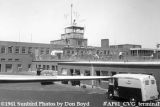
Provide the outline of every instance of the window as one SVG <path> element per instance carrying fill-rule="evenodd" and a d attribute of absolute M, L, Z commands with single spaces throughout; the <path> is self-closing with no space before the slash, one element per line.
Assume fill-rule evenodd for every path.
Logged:
<path fill-rule="evenodd" d="M 55 70 L 55 66 L 53 64 L 52 66 L 52 70 Z"/>
<path fill-rule="evenodd" d="M 96 71 L 96 76 L 100 76 L 101 75 L 100 71 Z"/>
<path fill-rule="evenodd" d="M 101 74 L 104 76 L 108 76 L 108 74 L 109 76 L 108 71 L 101 71 Z"/>
<path fill-rule="evenodd" d="M 9 57 L 8 61 L 12 61 L 11 57 L 10 59 Z"/>
<path fill-rule="evenodd" d="M 99 54 L 99 50 L 97 50 L 97 54 Z"/>
<path fill-rule="evenodd" d="M 70 50 L 67 50 L 67 54 L 70 54 Z"/>
<path fill-rule="evenodd" d="M 105 49 L 104 51 L 104 55 L 106 55 L 107 51 Z"/>
<path fill-rule="evenodd" d="M 31 64 L 28 64 L 28 68 L 31 68 Z"/>
<path fill-rule="evenodd" d="M 5 58 L 1 58 L 1 61 L 5 61 Z"/>
<path fill-rule="evenodd" d="M 47 65 L 47 69 L 48 71 L 50 67 L 48 66 L 50 65 Z"/>
<path fill-rule="evenodd" d="M 31 54 L 32 52 L 32 47 L 28 47 L 28 54 Z"/>
<path fill-rule="evenodd" d="M 116 74 L 118 74 L 114 71 L 111 72 L 112 76 Z"/>
<path fill-rule="evenodd" d="M 151 80 L 151 84 L 155 84 L 155 81 L 153 80 Z"/>
<path fill-rule="evenodd" d="M 46 50 L 46 54 L 49 54 L 50 51 L 48 47 Z"/>
<path fill-rule="evenodd" d="M 88 70 L 86 70 L 84 75 L 86 76 L 90 76 L 90 71 Z"/>
<path fill-rule="evenodd" d="M 145 83 L 145 85 L 149 85 L 149 80 L 146 80 Z"/>
<path fill-rule="evenodd" d="M 22 64 L 19 64 L 16 66 L 21 67 L 22 67 Z"/>
<path fill-rule="evenodd" d="M 13 46 L 9 46 L 11 47 L 8 47 L 8 53 L 12 53 Z"/>
<path fill-rule="evenodd" d="M 20 51 L 18 46 L 16 46 L 15 49 L 15 53 L 19 53 Z"/>
<path fill-rule="evenodd" d="M 18 64 L 17 67 L 17 68 L 19 72 L 22 71 L 22 64 Z"/>
<path fill-rule="evenodd" d="M 75 69 L 75 75 L 80 75 L 80 70 L 79 69 Z"/>
<path fill-rule="evenodd" d="M 44 48 L 41 48 L 40 50 L 40 54 L 44 54 Z"/>
<path fill-rule="evenodd" d="M 5 72 L 12 72 L 12 64 L 6 64 L 5 67 Z"/>
<path fill-rule="evenodd" d="M 78 46 L 82 46 L 82 41 L 78 41 Z"/>
<path fill-rule="evenodd" d="M 81 55 L 83 55 L 83 51 L 81 51 Z"/>
<path fill-rule="evenodd" d="M 23 54 L 27 52 L 26 51 L 25 47 L 22 47 L 22 52 Z"/>
<path fill-rule="evenodd" d="M 19 61 L 21 59 L 15 59 L 15 61 Z"/>
<path fill-rule="evenodd" d="M 58 66 L 54 67 L 57 69 L 55 70 L 58 70 Z"/>
<path fill-rule="evenodd" d="M 43 64 L 43 69 L 46 70 L 46 66 L 44 65 Z"/>
<path fill-rule="evenodd" d="M 5 53 L 5 47 L 3 45 L 1 48 L 1 53 Z"/>
<path fill-rule="evenodd" d="M 41 68 L 41 65 L 38 65 L 38 68 Z"/>

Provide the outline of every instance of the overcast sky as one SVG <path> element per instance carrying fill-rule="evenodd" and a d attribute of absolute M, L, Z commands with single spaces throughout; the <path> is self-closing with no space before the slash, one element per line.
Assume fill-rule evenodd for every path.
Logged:
<path fill-rule="evenodd" d="M 79 25 L 85 26 L 85 36 L 88 40 L 88 44 L 94 46 L 100 46 L 100 39 L 110 39 L 110 44 L 139 44 L 145 47 L 151 48 L 155 48 L 156 44 L 160 42 L 160 0 L 0 0 L 0 41 L 14 41 L 44 43 L 50 43 L 51 40 L 55 40 L 60 39 L 60 35 L 64 32 L 64 28 L 70 24 L 70 4 L 73 3 L 73 13 L 74 17 Z"/>

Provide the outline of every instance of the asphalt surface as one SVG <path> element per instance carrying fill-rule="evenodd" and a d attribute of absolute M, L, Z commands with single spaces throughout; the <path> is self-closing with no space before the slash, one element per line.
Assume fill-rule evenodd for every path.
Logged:
<path fill-rule="evenodd" d="M 89 88 L 84 89 L 77 86 L 76 87 L 65 85 L 58 84 L 50 85 L 42 85 L 39 83 L 14 83 L 10 84 L 0 84 L 0 106 L 3 107 L 47 107 L 104 107 L 103 104 L 106 100 L 104 95 L 105 91 L 98 88 L 93 88 L 95 89 Z"/>
<path fill-rule="evenodd" d="M 106 90 L 103 90 L 99 88 L 94 88 L 88 87 L 84 89 L 78 86 L 75 86 L 65 85 L 57 83 L 50 85 L 42 85 L 39 83 L 12 83 L 8 84 L 0 84 L 0 107 L 134 107 L 126 103 L 127 104 L 123 105 L 121 100 L 110 100 L 105 97 L 105 94 Z"/>

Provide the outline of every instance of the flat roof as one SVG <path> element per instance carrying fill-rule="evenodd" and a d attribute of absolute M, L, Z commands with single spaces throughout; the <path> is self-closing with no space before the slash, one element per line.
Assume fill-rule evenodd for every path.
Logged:
<path fill-rule="evenodd" d="M 143 79 L 149 77 L 153 77 L 151 75 L 141 74 L 117 74 L 112 77 L 121 78 L 130 78 L 139 79 Z"/>
<path fill-rule="evenodd" d="M 59 62 L 58 65 L 69 66 L 87 66 L 102 67 L 109 67 L 124 68 L 134 68 L 149 69 L 160 69 L 160 61 L 158 62 L 111 62 L 107 61 L 109 62 L 102 61 L 104 62 L 100 61 L 92 61 L 94 62 L 85 61 L 75 62 L 77 61 L 73 62 Z"/>
<path fill-rule="evenodd" d="M 149 64 L 154 65 L 158 65 L 156 64 L 160 65 L 160 61 L 152 61 L 148 62 L 150 61 L 146 62 L 148 61 L 144 62 L 139 62 L 137 61 L 133 62 L 129 62 L 125 61 L 127 62 L 123 61 L 118 61 L 120 62 L 116 61 L 112 61 L 114 62 L 108 61 L 77 61 L 73 62 L 66 62 L 64 63 L 73 64 L 111 64 L 115 65 L 113 64 L 118 65 L 116 64 L 125 65 L 129 65 L 127 64 L 131 65 L 129 64 L 134 65 L 138 65 L 136 64 L 140 65 L 144 65 L 148 64 L 147 65 Z"/>
<path fill-rule="evenodd" d="M 160 49 L 156 48 L 130 48 L 130 50 L 152 50 L 152 51 L 156 50 L 160 50 Z"/>

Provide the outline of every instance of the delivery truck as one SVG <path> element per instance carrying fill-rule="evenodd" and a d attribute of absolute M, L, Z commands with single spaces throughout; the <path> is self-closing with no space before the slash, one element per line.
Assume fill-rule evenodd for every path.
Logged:
<path fill-rule="evenodd" d="M 141 74 L 117 74 L 113 76 L 112 77 L 109 81 L 109 87 L 107 93 L 106 93 L 108 98 L 111 99 L 116 97 L 121 98 L 127 99 L 132 102 L 139 102 L 137 101 L 143 102 L 157 100 L 159 95 L 157 88 L 157 86 L 155 78 L 153 75 Z"/>

